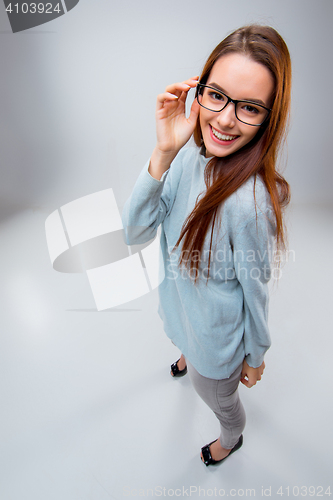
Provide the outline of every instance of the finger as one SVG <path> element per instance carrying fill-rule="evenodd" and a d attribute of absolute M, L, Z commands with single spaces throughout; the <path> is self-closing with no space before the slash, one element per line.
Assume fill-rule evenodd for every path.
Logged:
<path fill-rule="evenodd" d="M 164 92 L 166 93 L 160 94 L 157 97 L 157 109 L 159 109 L 163 108 L 164 104 L 165 103 L 169 101 L 176 101 L 178 100 L 178 96 L 169 92 Z"/>
<path fill-rule="evenodd" d="M 249 378 L 247 387 L 251 388 L 256 385 L 256 381 L 254 381 L 250 379 Z"/>
<path fill-rule="evenodd" d="M 185 83 L 191 86 L 191 87 L 195 87 L 198 83 L 199 79 L 199 76 L 198 76 L 191 78 L 183 82 Z"/>
<path fill-rule="evenodd" d="M 182 82 L 180 82 L 174 83 L 170 85 L 167 86 L 165 90 L 168 92 L 177 93 L 178 96 L 178 91 L 182 91 L 188 92 L 189 89 L 197 86 L 199 77 L 197 76 Z"/>
<path fill-rule="evenodd" d="M 199 79 L 199 76 L 198 75 L 196 76 L 189 78 L 191 79 L 186 80 L 186 82 L 189 81 L 196 81 L 196 83 Z"/>
<path fill-rule="evenodd" d="M 246 387 L 251 388 L 252 386 L 247 379 L 243 378 L 241 378 L 240 382 L 246 386 Z"/>
<path fill-rule="evenodd" d="M 191 87 L 192 86 L 184 82 L 179 82 L 167 86 L 165 90 L 166 92 L 177 93 L 178 90 L 178 93 L 185 91 L 187 92 Z"/>
<path fill-rule="evenodd" d="M 165 92 L 161 94 L 160 93 L 157 97 L 157 100 L 160 102 L 164 102 L 165 100 L 172 99 L 178 99 L 179 96 L 177 94 L 169 92 Z"/>
<path fill-rule="evenodd" d="M 251 375 L 247 375 L 247 373 L 244 378 L 248 381 L 249 384 L 248 387 L 251 387 L 255 385 L 257 381 L 257 376 L 251 373 L 249 374 Z"/>
<path fill-rule="evenodd" d="M 256 385 L 258 379 L 256 378 L 255 378 L 251 377 L 253 378 L 249 378 L 249 382 L 251 385 L 251 387 L 255 385 Z"/>
<path fill-rule="evenodd" d="M 183 103 L 184 105 L 186 101 L 186 99 L 188 94 L 187 91 L 183 91 L 179 97 L 179 101 Z"/>
<path fill-rule="evenodd" d="M 199 114 L 200 106 L 196 99 L 195 99 L 192 104 L 189 117 L 188 116 L 188 121 L 191 125 L 195 125 L 196 122 Z"/>

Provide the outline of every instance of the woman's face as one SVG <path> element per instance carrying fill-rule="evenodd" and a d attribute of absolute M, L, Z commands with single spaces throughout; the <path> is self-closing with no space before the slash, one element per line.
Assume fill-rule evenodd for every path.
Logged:
<path fill-rule="evenodd" d="M 236 100 L 261 101 L 265 107 L 270 107 L 270 98 L 274 89 L 274 80 L 269 70 L 263 65 L 240 53 L 223 55 L 214 64 L 206 84 L 220 90 L 231 98 Z M 206 149 L 206 157 L 216 156 L 223 157 L 230 155 L 250 142 L 258 132 L 261 127 L 248 125 L 241 122 L 235 117 L 235 105 L 231 102 L 220 112 L 214 112 L 201 107 L 199 117 L 203 139 Z"/>

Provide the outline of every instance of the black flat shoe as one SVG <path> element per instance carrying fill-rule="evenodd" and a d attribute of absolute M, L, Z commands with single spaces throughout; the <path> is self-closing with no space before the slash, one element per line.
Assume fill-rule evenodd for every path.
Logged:
<path fill-rule="evenodd" d="M 241 435 L 237 444 L 233 447 L 228 455 L 222 459 L 217 461 L 212 458 L 210 451 L 210 445 L 217 441 L 217 439 L 202 448 L 201 447 L 202 455 L 204 460 L 202 461 L 204 462 L 206 466 L 217 464 L 219 464 L 229 457 L 232 453 L 236 451 L 242 446 L 243 442 L 243 436 Z"/>
<path fill-rule="evenodd" d="M 180 359 L 180 357 L 176 362 L 171 365 L 171 373 L 173 377 L 180 377 L 184 376 L 187 372 L 187 365 L 183 370 L 179 370 L 178 366 L 177 364 Z"/>

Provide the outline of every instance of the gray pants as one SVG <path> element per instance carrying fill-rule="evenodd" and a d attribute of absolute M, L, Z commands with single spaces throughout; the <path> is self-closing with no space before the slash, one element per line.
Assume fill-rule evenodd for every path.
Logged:
<path fill-rule="evenodd" d="M 238 441 L 241 434 L 245 426 L 246 418 L 243 406 L 239 398 L 238 389 L 242 368 L 242 363 L 228 379 L 217 380 L 204 377 L 198 373 L 191 363 L 186 359 L 189 376 L 193 386 L 198 394 L 203 400 L 213 411 L 220 423 L 220 443 L 223 448 L 230 449 L 234 447 Z"/>

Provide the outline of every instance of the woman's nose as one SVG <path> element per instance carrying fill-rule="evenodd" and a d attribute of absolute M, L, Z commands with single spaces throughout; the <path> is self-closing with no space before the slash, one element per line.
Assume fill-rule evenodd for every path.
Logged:
<path fill-rule="evenodd" d="M 236 120 L 235 111 L 235 106 L 233 103 L 229 102 L 227 106 L 218 114 L 217 120 L 221 127 L 227 127 L 232 128 L 235 124 Z"/>

